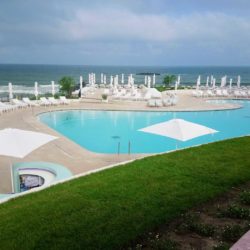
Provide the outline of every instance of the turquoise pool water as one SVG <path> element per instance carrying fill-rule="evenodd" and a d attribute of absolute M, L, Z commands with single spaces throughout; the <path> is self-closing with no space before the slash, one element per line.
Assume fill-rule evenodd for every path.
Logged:
<path fill-rule="evenodd" d="M 116 111 L 88 111 L 82 110 L 60 111 L 45 113 L 39 116 L 40 121 L 46 124 L 53 129 L 72 140 L 81 146 L 91 151 L 101 153 L 128 153 L 130 148 L 130 153 L 156 153 L 163 152 L 179 148 L 183 148 L 240 136 L 250 135 L 250 101 L 229 101 L 236 102 L 244 107 L 235 110 L 219 111 L 193 112 L 138 112 Z M 161 122 L 169 120 L 175 118 L 180 118 L 192 122 L 207 126 L 220 132 L 213 135 L 206 135 L 184 142 L 161 136 L 146 133 L 138 131 L 139 129 Z"/>

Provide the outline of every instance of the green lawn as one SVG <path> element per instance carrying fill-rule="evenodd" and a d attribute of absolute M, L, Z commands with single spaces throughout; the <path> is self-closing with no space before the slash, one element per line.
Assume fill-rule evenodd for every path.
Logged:
<path fill-rule="evenodd" d="M 176 217 L 182 212 L 225 191 L 230 187 L 250 180 L 250 137 L 244 137 L 188 149 L 163 155 L 150 157 L 119 167 L 108 170 L 52 187 L 46 190 L 16 199 L 0 206 L 0 249 L 117 249 L 142 234 L 163 223 L 167 222 Z"/>

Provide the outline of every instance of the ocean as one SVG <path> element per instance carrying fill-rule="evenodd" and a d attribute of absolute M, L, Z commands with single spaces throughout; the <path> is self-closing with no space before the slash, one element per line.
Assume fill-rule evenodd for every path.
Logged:
<path fill-rule="evenodd" d="M 219 84 L 222 76 L 226 75 L 233 80 L 233 83 L 236 83 L 238 74 L 241 76 L 242 85 L 250 85 L 250 66 L 236 67 L 207 66 L 197 67 L 192 66 L 188 67 L 181 66 L 177 67 L 153 66 L 155 67 L 143 66 L 97 66 L 75 65 L 28 65 L 6 64 L 0 64 L 0 86 L 6 86 L 10 81 L 13 85 L 34 86 L 35 80 L 40 84 L 49 84 L 53 80 L 56 82 L 64 76 L 70 76 L 74 78 L 78 84 L 79 80 L 79 76 L 82 75 L 85 82 L 88 82 L 88 74 L 92 72 L 96 74 L 96 82 L 99 84 L 101 72 L 107 75 L 107 83 L 109 83 L 110 75 L 120 75 L 124 73 L 126 83 L 128 74 L 133 74 L 135 79 L 135 84 L 139 84 L 144 83 L 144 76 L 139 73 L 156 73 L 156 84 L 161 84 L 165 75 L 168 74 L 181 75 L 181 84 L 194 85 L 199 75 L 201 75 L 201 83 L 205 83 L 207 76 L 213 75 L 216 79 L 217 84 Z"/>

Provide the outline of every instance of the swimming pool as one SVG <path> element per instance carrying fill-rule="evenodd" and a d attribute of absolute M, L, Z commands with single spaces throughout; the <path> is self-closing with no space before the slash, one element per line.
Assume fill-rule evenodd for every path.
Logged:
<path fill-rule="evenodd" d="M 39 115 L 40 121 L 46 124 L 53 129 L 72 140 L 81 146 L 91 151 L 99 153 L 129 153 L 158 153 L 172 150 L 177 148 L 183 148 L 192 146 L 250 134 L 250 101 L 235 101 L 231 100 L 226 102 L 234 102 L 243 106 L 242 108 L 233 110 L 217 111 L 191 112 L 151 112 L 117 111 L 96 111 L 84 110 L 58 111 L 46 113 Z M 137 130 L 151 125 L 169 120 L 174 118 L 179 118 L 206 126 L 219 131 L 218 133 L 203 136 L 184 142 L 161 136 L 142 132 Z"/>

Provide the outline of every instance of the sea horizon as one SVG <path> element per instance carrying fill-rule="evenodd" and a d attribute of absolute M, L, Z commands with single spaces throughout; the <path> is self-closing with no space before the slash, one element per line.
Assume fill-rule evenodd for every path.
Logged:
<path fill-rule="evenodd" d="M 242 80 L 242 85 L 250 85 L 250 66 L 206 66 L 202 65 L 196 66 L 192 65 L 186 66 L 140 66 L 132 65 L 134 66 L 116 65 L 94 65 L 50 64 L 32 64 L 0 63 L 0 86 L 6 86 L 10 81 L 13 85 L 26 86 L 33 86 L 35 81 L 41 84 L 50 84 L 53 79 L 56 83 L 64 76 L 70 76 L 74 78 L 77 84 L 79 81 L 79 77 L 83 76 L 83 81 L 88 82 L 88 74 L 92 72 L 96 74 L 96 79 L 97 83 L 100 83 L 100 79 L 101 73 L 106 74 L 108 83 L 111 75 L 119 75 L 124 74 L 125 78 L 125 83 L 129 74 L 133 74 L 135 78 L 135 83 L 140 84 L 144 83 L 144 76 L 137 74 L 146 73 L 153 73 L 160 74 L 156 76 L 156 84 L 162 84 L 164 75 L 168 74 L 181 75 L 181 84 L 192 85 L 196 84 L 197 79 L 200 74 L 201 78 L 201 83 L 205 83 L 207 77 L 212 75 L 216 79 L 216 83 L 219 84 L 223 76 L 227 75 L 228 79 L 232 78 L 234 83 L 236 83 L 238 75 L 240 75 Z"/>

